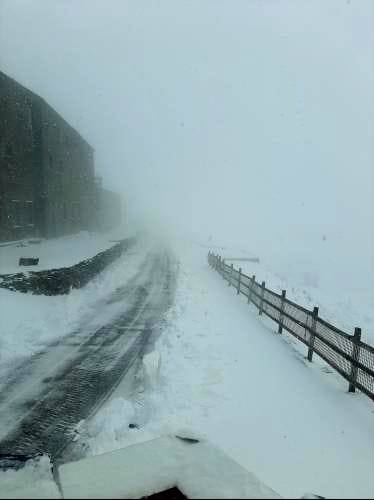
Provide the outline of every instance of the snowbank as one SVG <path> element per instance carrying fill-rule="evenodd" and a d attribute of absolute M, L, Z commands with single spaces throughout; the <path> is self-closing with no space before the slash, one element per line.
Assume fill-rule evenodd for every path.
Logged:
<path fill-rule="evenodd" d="M 176 486 L 189 498 L 281 498 L 274 491 L 259 481 L 255 475 L 247 471 L 209 443 L 199 442 L 192 445 L 190 443 L 171 436 L 167 436 L 151 441 L 64 465 L 58 469 L 64 498 L 141 498 Z"/>

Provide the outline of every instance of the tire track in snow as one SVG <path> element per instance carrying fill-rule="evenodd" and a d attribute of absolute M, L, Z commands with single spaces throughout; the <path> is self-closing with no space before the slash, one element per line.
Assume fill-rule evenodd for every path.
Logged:
<path fill-rule="evenodd" d="M 118 288 L 106 302 L 121 301 L 125 295 L 131 294 L 131 307 L 110 324 L 100 328 L 73 349 L 74 356 L 45 378 L 47 388 L 38 399 L 29 401 L 26 410 L 20 419 L 18 425 L 10 431 L 0 443 L 0 453 L 9 454 L 25 454 L 48 453 L 54 460 L 72 439 L 71 429 L 80 421 L 96 411 L 121 380 L 137 359 L 144 353 L 152 333 L 152 326 L 160 320 L 163 313 L 170 304 L 170 282 L 171 278 L 170 261 L 166 254 L 157 254 L 151 259 L 147 277 L 143 284 L 136 285 L 134 281 L 126 286 Z"/>

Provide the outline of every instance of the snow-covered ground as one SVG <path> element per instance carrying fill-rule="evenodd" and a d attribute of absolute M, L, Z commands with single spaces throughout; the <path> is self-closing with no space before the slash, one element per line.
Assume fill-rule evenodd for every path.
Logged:
<path fill-rule="evenodd" d="M 85 259 L 90 258 L 114 245 L 114 240 L 126 237 L 129 233 L 128 229 L 119 228 L 106 233 L 95 233 L 86 231 L 82 231 L 76 234 L 48 240 L 44 239 L 39 240 L 37 239 L 25 240 L 8 245 L 0 246 L 0 275 L 2 274 L 22 272 L 30 270 L 36 271 L 54 268 L 71 266 Z M 18 264 L 20 257 L 39 257 L 39 263 L 37 266 L 27 267 L 20 267 Z M 35 241 L 40 243 L 29 243 Z"/>
<path fill-rule="evenodd" d="M 346 382 L 316 358 L 312 365 L 305 361 L 305 347 L 286 334 L 276 335 L 274 324 L 266 319 L 259 319 L 257 311 L 229 288 L 219 275 L 210 269 L 206 261 L 206 247 L 184 244 L 175 248 L 180 264 L 178 286 L 175 304 L 168 314 L 168 325 L 156 344 L 159 358 L 147 362 L 143 391 L 131 395 L 120 387 L 112 398 L 90 422 L 82 422 L 79 429 L 80 438 L 85 444 L 88 454 L 94 455 L 169 433 L 183 433 L 208 439 L 257 476 L 281 495 L 296 498 L 309 491 L 329 497 L 372 497 L 374 493 L 374 478 L 372 471 L 374 460 L 374 408 L 372 402 L 360 393 L 348 394 Z M 129 428 L 129 424 L 136 424 L 139 428 Z"/>
<path fill-rule="evenodd" d="M 275 324 L 266 318 L 259 318 L 255 308 L 233 292 L 216 272 L 210 269 L 206 259 L 208 247 L 185 241 L 174 243 L 173 250 L 179 262 L 178 285 L 174 305 L 167 314 L 166 327 L 157 341 L 154 354 L 146 355 L 143 380 L 134 394 L 126 381 L 116 389 L 112 397 L 91 420 L 79 423 L 76 438 L 88 455 L 95 455 L 167 434 L 180 434 L 209 440 L 282 496 L 299 498 L 307 491 L 330 497 L 357 497 L 369 498 L 374 495 L 374 478 L 372 471 L 374 460 L 374 404 L 360 393 L 348 394 L 346 382 L 316 357 L 311 365 L 305 360 L 306 348 L 287 334 L 277 336 Z M 43 297 L 0 291 L 1 363 L 3 373 L 14 363 L 42 348 L 49 341 L 71 331 L 88 319 L 104 323 L 107 318 L 98 318 L 97 311 L 100 300 L 112 290 L 125 282 L 136 272 L 152 242 L 143 243 L 114 264 L 84 288 L 62 297 Z M 287 288 L 289 297 L 309 305 L 304 292 L 308 293 L 307 283 L 294 284 L 292 276 L 285 282 L 262 264 L 247 263 L 249 275 L 255 272 L 258 280 L 266 280 L 269 287 L 275 289 Z M 342 309 L 320 296 L 320 310 L 331 311 L 343 321 L 350 321 Z M 317 295 L 311 295 L 310 306 L 314 305 Z M 218 252 L 224 256 L 227 249 Z"/>
<path fill-rule="evenodd" d="M 80 289 L 73 289 L 68 295 L 58 296 L 46 296 L 26 294 L 0 289 L 0 383 L 7 372 L 14 364 L 44 348 L 48 343 L 95 321 L 100 327 L 108 319 L 100 311 L 100 302 L 118 287 L 124 284 L 136 273 L 144 258 L 149 247 L 144 240 L 132 248 L 84 287 Z M 80 248 L 80 255 L 79 259 L 93 256 L 92 247 L 83 245 L 83 236 L 76 248 Z M 55 263 L 60 268 L 63 261 L 56 258 Z M 106 248 L 104 237 L 102 243 L 102 249 Z M 58 244 L 52 241 L 48 245 Z M 79 255 L 77 250 L 75 257 Z M 107 245 L 112 246 L 114 242 Z M 59 255 L 63 254 L 62 250 Z"/>

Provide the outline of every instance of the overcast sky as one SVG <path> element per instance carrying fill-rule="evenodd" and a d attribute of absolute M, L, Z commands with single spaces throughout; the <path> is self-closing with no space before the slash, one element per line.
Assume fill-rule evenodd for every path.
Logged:
<path fill-rule="evenodd" d="M 274 251 L 318 246 L 326 233 L 331 250 L 342 263 L 353 257 L 365 273 L 373 257 L 374 195 L 374 0 L 365 0 L 0 0 L 0 69 L 41 95 L 67 119 L 96 149 L 96 169 L 103 177 L 105 186 L 125 192 L 131 215 L 141 216 L 165 226 L 193 232 L 199 238 L 213 236 L 216 241 L 237 241 L 255 249 L 270 247 Z"/>

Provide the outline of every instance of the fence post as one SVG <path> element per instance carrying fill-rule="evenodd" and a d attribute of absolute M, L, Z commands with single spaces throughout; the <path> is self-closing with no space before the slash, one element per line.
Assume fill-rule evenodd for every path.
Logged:
<path fill-rule="evenodd" d="M 233 271 L 233 262 L 230 267 L 229 283 L 229 286 L 231 286 L 231 282 Z"/>
<path fill-rule="evenodd" d="M 308 349 L 308 353 L 307 358 L 309 362 L 312 362 L 312 360 L 314 349 L 315 336 L 316 326 L 318 315 L 318 311 L 319 311 L 318 307 L 314 307 L 312 315 L 312 323 L 310 333 L 310 341 Z"/>
<path fill-rule="evenodd" d="M 261 299 L 259 311 L 259 315 L 262 315 L 263 311 L 263 302 L 265 287 L 265 281 L 263 281 L 261 285 L 262 289 L 261 290 Z"/>
<path fill-rule="evenodd" d="M 208 256 L 208 263 L 210 267 L 211 265 L 211 253 L 209 249 Z"/>
<path fill-rule="evenodd" d="M 250 303 L 252 296 L 252 292 L 254 287 L 255 279 L 255 275 L 252 275 L 251 283 L 248 296 L 248 303 Z"/>
<path fill-rule="evenodd" d="M 279 320 L 278 333 L 281 334 L 282 334 L 283 328 L 283 320 L 284 316 L 283 315 L 285 307 L 286 291 L 287 290 L 282 290 L 282 296 L 280 309 L 281 309 Z"/>
<path fill-rule="evenodd" d="M 222 258 L 220 255 L 219 260 L 219 272 L 221 276 L 222 274 Z"/>
<path fill-rule="evenodd" d="M 225 272 L 225 260 L 223 257 L 222 262 L 222 276 L 225 280 L 226 279 Z"/>
<path fill-rule="evenodd" d="M 361 336 L 361 328 L 356 327 L 354 333 L 353 339 L 352 339 L 354 344 L 353 349 L 352 357 L 355 362 L 359 361 L 359 355 Z M 355 392 L 357 377 L 358 372 L 358 368 L 355 364 L 351 363 L 351 370 L 349 388 L 349 392 Z"/>
<path fill-rule="evenodd" d="M 239 268 L 238 284 L 237 291 L 238 296 L 240 292 L 241 280 L 242 268 Z"/>

